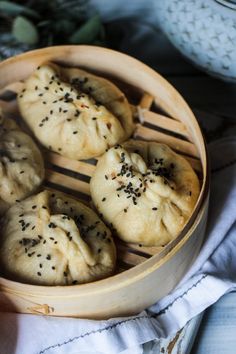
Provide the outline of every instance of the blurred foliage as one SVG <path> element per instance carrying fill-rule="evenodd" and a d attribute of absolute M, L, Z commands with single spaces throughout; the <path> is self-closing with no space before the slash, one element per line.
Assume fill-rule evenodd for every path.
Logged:
<path fill-rule="evenodd" d="M 95 13 L 91 18 L 88 15 L 89 0 L 27 0 L 23 2 L 15 0 L 16 1 L 0 1 L 0 60 L 27 50 L 54 45 L 67 44 L 87 44 L 107 46 L 106 34 L 105 28 L 99 15 Z"/>

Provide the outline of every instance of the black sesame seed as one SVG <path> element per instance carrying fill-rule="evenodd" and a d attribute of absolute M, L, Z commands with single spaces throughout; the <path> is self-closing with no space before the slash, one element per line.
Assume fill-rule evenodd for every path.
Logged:
<path fill-rule="evenodd" d="M 157 207 L 153 207 L 152 210 L 154 210 L 154 211 L 159 209 Z"/>
<path fill-rule="evenodd" d="M 95 117 L 93 117 L 92 120 L 97 120 L 97 118 Z"/>
<path fill-rule="evenodd" d="M 51 255 L 49 253 L 46 257 L 47 260 L 51 260 Z"/>
<path fill-rule="evenodd" d="M 29 253 L 28 256 L 29 257 L 33 256 L 35 253 L 36 252 L 31 252 L 33 253 Z"/>
<path fill-rule="evenodd" d="M 37 257 L 41 257 L 41 254 L 37 254 Z"/>
<path fill-rule="evenodd" d="M 42 263 L 41 264 L 40 262 L 39 267 L 42 268 Z"/>
<path fill-rule="evenodd" d="M 103 203 L 106 199 L 105 196 L 102 200 Z"/>
<path fill-rule="evenodd" d="M 51 270 L 55 270 L 55 266 L 50 267 L 53 269 Z"/>
<path fill-rule="evenodd" d="M 25 171 L 23 170 L 19 172 L 21 173 L 19 174 L 23 174 Z"/>
<path fill-rule="evenodd" d="M 105 174 L 105 179 L 108 180 L 108 176 L 106 175 Z"/>
<path fill-rule="evenodd" d="M 127 213 L 127 209 L 124 209 L 124 212 Z"/>
<path fill-rule="evenodd" d="M 77 134 L 78 132 L 79 131 L 74 131 L 73 134 Z"/>
<path fill-rule="evenodd" d="M 102 252 L 101 251 L 100 247 L 98 250 L 98 253 Z"/>
<path fill-rule="evenodd" d="M 41 276 L 41 272 L 37 272 L 37 275 L 40 276 Z"/>

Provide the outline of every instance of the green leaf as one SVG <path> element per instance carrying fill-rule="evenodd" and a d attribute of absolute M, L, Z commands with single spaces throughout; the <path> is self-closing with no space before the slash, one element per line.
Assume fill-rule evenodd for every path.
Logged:
<path fill-rule="evenodd" d="M 12 32 L 15 38 L 20 42 L 28 44 L 34 44 L 38 42 L 38 33 L 37 29 L 31 21 L 22 16 L 17 16 L 13 23 L 13 27 Z"/>
<path fill-rule="evenodd" d="M 102 25 L 100 29 L 99 35 L 101 40 L 104 41 L 106 40 L 106 34 L 104 26 Z"/>
<path fill-rule="evenodd" d="M 22 14 L 23 14 L 37 18 L 41 17 L 33 10 L 25 6 L 21 5 L 8 1 L 0 1 L 0 11 L 4 12 L 4 13 L 9 15 L 16 16 Z"/>
<path fill-rule="evenodd" d="M 62 34 L 63 36 L 67 36 L 72 33 L 75 29 L 75 24 L 73 22 L 66 19 L 62 19 L 62 20 L 55 21 L 55 22 L 53 26 L 54 31 L 59 34 Z"/>
<path fill-rule="evenodd" d="M 106 47 L 107 43 L 105 42 L 107 41 L 99 40 L 100 39 L 93 41 L 91 44 L 95 46 L 97 46 Z"/>
<path fill-rule="evenodd" d="M 91 18 L 84 24 L 69 38 L 69 42 L 75 44 L 88 44 L 94 41 L 98 35 L 100 31 L 102 24 L 101 19 L 99 15 L 96 15 Z"/>

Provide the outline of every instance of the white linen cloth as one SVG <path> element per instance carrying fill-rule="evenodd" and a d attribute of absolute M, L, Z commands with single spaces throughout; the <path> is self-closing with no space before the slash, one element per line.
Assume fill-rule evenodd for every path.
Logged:
<path fill-rule="evenodd" d="M 97 354 L 101 353 L 112 354 L 121 353 L 143 354 L 142 344 L 157 338 L 164 338 L 174 333 L 181 328 L 192 318 L 219 299 L 222 295 L 236 288 L 236 190 L 236 138 L 225 138 L 209 145 L 212 173 L 209 218 L 205 242 L 195 262 L 177 288 L 150 308 L 136 316 L 124 318 L 117 318 L 104 321 L 97 321 L 76 319 L 58 318 L 42 316 L 6 313 L 0 313 L 0 353 L 5 354 Z"/>

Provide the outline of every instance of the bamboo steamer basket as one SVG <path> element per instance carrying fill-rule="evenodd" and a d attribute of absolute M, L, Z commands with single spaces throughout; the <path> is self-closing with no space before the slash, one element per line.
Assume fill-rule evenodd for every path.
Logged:
<path fill-rule="evenodd" d="M 202 133 L 192 112 L 178 92 L 160 75 L 139 61 L 124 54 L 98 47 L 84 46 L 59 46 L 29 52 L 7 60 L 0 63 L 0 103 L 4 110 L 13 116 L 17 115 L 16 94 L 22 87 L 22 81 L 42 63 L 51 60 L 63 65 L 80 67 L 102 75 L 111 79 L 125 92 L 132 105 L 133 110 L 139 113 L 140 120 L 137 124 L 133 137 L 156 141 L 167 144 L 173 149 L 187 158 L 199 176 L 201 184 L 201 191 L 195 208 L 189 221 L 179 236 L 165 247 L 142 247 L 117 241 L 117 251 L 118 255 L 117 268 L 115 275 L 105 279 L 82 285 L 64 286 L 40 286 L 24 284 L 0 277 L 0 310 L 61 316 L 66 316 L 86 318 L 103 319 L 119 316 L 136 314 L 169 293 L 181 279 L 196 257 L 203 242 L 207 216 L 209 189 L 208 184 L 209 175 L 206 148 Z M 73 195 L 86 202 L 90 202 L 89 180 L 95 168 L 96 159 L 85 161 L 70 160 L 57 154 L 43 150 L 46 162 L 46 187 L 58 189 Z"/>

